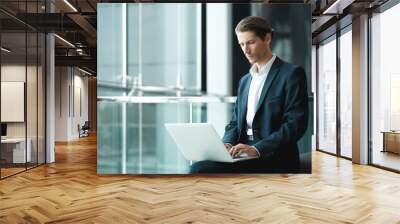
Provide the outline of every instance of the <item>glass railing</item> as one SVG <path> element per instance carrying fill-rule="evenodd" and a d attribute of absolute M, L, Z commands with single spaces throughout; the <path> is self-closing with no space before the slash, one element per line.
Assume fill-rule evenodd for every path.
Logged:
<path fill-rule="evenodd" d="M 114 87 L 99 85 L 103 89 L 99 92 L 108 96 L 98 96 L 98 139 L 97 170 L 99 174 L 181 174 L 188 173 L 191 161 L 186 160 L 165 128 L 165 123 L 212 123 L 221 138 L 223 137 L 225 125 L 229 122 L 233 111 L 233 107 L 236 97 L 207 94 L 196 91 L 176 88 L 158 87 L 123 88 L 116 86 Z M 312 128 L 308 128 L 306 133 L 298 143 L 301 160 L 307 161 L 305 170 L 310 170 L 311 156 L 311 142 Z M 310 110 L 308 127 L 312 127 L 312 117 L 313 99 L 309 96 L 309 106 Z"/>
<path fill-rule="evenodd" d="M 218 133 L 222 137 L 225 126 L 231 117 L 235 97 L 225 97 L 213 95 L 191 95 L 184 91 L 177 91 L 173 94 L 169 93 L 163 95 L 153 96 L 151 92 L 138 91 L 133 96 L 116 96 L 98 97 L 98 161 L 97 165 L 99 174 L 171 174 L 188 173 L 191 161 L 186 160 L 165 128 L 165 123 L 209 123 L 213 124 Z"/>

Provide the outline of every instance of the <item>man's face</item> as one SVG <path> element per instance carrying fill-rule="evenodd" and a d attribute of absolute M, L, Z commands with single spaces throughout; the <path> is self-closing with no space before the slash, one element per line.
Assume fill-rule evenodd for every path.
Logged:
<path fill-rule="evenodd" d="M 238 38 L 238 42 L 247 59 L 248 59 L 251 64 L 258 63 L 262 62 L 267 57 L 269 49 L 270 49 L 269 45 L 270 45 L 271 38 L 270 34 L 267 34 L 263 41 L 260 37 L 258 37 L 254 32 L 248 31 L 244 32 L 236 32 L 237 38 Z"/>

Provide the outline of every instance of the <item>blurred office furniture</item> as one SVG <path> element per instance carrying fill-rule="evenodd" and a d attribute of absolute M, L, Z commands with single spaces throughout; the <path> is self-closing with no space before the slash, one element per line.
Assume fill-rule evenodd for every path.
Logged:
<path fill-rule="evenodd" d="M 81 127 L 79 123 L 78 125 L 78 128 L 79 138 L 82 137 L 87 137 L 89 135 L 89 131 L 90 127 L 89 121 L 85 121 L 85 122 Z"/>
<path fill-rule="evenodd" d="M 400 131 L 385 131 L 380 133 L 383 133 L 383 148 L 382 152 L 390 152 L 400 154 Z"/>
<path fill-rule="evenodd" d="M 26 138 L 4 138 L 6 139 L 1 139 L 1 146 L 2 150 L 1 154 L 1 158 L 4 162 L 4 164 L 24 164 L 27 162 L 31 162 L 31 146 L 32 142 L 30 138 L 24 139 Z M 27 147 L 24 145 L 27 144 Z M 25 149 L 26 148 L 26 152 Z"/>
<path fill-rule="evenodd" d="M 5 139 L 7 135 L 7 124 L 5 123 L 1 123 L 1 139 Z"/>

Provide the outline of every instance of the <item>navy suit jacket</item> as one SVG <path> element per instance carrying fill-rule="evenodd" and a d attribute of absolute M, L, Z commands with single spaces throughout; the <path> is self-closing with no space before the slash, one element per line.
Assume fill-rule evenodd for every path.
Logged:
<path fill-rule="evenodd" d="M 305 72 L 303 68 L 288 63 L 276 57 L 265 81 L 252 124 L 254 139 L 255 137 L 256 143 L 252 145 L 257 148 L 260 154 L 261 161 L 268 160 L 268 165 L 280 168 L 287 168 L 283 171 L 296 171 L 299 166 L 299 153 L 297 145 L 297 141 L 303 136 L 307 128 L 308 114 L 308 105 L 307 82 Z M 239 143 L 246 143 L 246 130 L 247 126 L 246 117 L 248 94 L 252 77 L 249 72 L 239 80 L 238 94 L 230 123 L 226 126 L 223 141 L 230 144 L 235 145 Z"/>

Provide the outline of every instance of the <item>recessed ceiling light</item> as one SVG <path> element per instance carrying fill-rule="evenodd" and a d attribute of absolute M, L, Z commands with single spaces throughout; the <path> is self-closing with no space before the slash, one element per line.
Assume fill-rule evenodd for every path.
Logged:
<path fill-rule="evenodd" d="M 327 14 L 341 14 L 343 13 L 343 9 L 347 7 L 355 1 L 353 0 L 335 0 L 328 8 L 324 10 L 322 14 L 326 15 Z"/>
<path fill-rule="evenodd" d="M 89 72 L 78 67 L 78 71 L 79 70 L 84 73 L 90 76 L 91 76 L 93 75 Z"/>
<path fill-rule="evenodd" d="M 64 0 L 64 1 L 73 11 L 78 12 L 78 10 L 69 2 L 67 1 L 69 0 Z"/>
<path fill-rule="evenodd" d="M 56 34 L 53 35 L 65 43 L 73 48 L 75 48 L 75 45 L 74 45 L 70 42 L 60 36 Z"/>
<path fill-rule="evenodd" d="M 12 51 L 4 47 L 1 47 L 1 51 L 3 51 L 7 53 L 10 53 Z"/>

